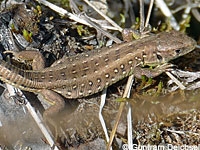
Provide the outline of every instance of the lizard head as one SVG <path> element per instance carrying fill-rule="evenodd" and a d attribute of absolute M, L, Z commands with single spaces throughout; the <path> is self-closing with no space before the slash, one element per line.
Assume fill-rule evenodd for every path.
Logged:
<path fill-rule="evenodd" d="M 170 61 L 171 60 L 176 59 L 176 58 L 184 55 L 190 52 L 194 49 L 196 45 L 196 41 L 190 37 L 180 32 L 176 31 L 171 31 L 169 32 L 162 32 L 158 34 L 155 36 L 156 40 L 154 42 L 152 49 L 147 53 L 152 56 L 150 57 L 145 57 L 144 60 L 144 65 L 154 66 L 166 63 Z"/>

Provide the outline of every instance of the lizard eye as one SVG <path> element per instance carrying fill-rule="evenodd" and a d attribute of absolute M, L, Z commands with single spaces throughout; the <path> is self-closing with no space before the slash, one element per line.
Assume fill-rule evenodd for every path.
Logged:
<path fill-rule="evenodd" d="M 162 56 L 157 54 L 158 55 L 156 55 L 158 60 L 161 61 L 162 61 Z"/>
<path fill-rule="evenodd" d="M 178 50 L 175 50 L 176 54 L 180 54 L 181 50 L 180 49 L 176 49 Z"/>

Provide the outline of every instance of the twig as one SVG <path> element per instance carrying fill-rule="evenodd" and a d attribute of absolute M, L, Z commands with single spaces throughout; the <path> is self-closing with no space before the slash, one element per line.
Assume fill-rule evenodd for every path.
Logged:
<path fill-rule="evenodd" d="M 187 1 L 190 6 L 189 8 L 192 10 L 192 13 L 197 20 L 198 21 L 200 22 L 200 14 L 197 8 L 193 8 L 193 10 L 191 5 L 194 4 L 189 0 L 187 0 Z M 200 4 L 198 4 L 199 6 L 200 8 Z"/>
<path fill-rule="evenodd" d="M 139 2 L 140 6 L 140 12 L 139 10 L 140 16 L 140 33 L 142 33 L 144 29 L 144 19 L 145 21 L 144 12 L 144 0 L 139 0 L 140 4 Z"/>
<path fill-rule="evenodd" d="M 121 43 L 122 41 L 119 39 L 115 37 L 111 34 L 103 29 L 102 28 L 99 24 L 97 24 L 90 19 L 92 18 L 88 17 L 85 13 L 82 13 L 82 14 L 81 13 L 76 5 L 73 0 L 70 0 L 70 7 L 71 5 L 73 10 L 74 8 L 74 10 L 77 14 L 81 14 L 81 15 L 78 16 L 81 16 L 86 22 L 87 20 L 87 22 L 90 26 L 95 28 L 95 29 L 99 31 L 104 35 L 111 39 L 117 43 Z"/>
<path fill-rule="evenodd" d="M 107 20 L 111 25 L 115 27 L 116 27 L 121 33 L 123 29 L 111 19 L 104 14 L 99 10 L 92 4 L 87 0 L 82 0 L 85 2 L 91 7 L 104 18 L 106 19 L 104 20 Z"/>
<path fill-rule="evenodd" d="M 99 114 L 99 119 L 103 128 L 104 133 L 106 138 L 106 141 L 109 142 L 109 137 L 105 122 L 103 118 L 102 111 L 105 103 L 106 97 L 107 89 L 108 88 L 104 89 L 101 95 L 101 100 Z M 112 147 L 109 149 L 112 150 Z"/>
<path fill-rule="evenodd" d="M 88 22 L 81 18 L 69 12 L 64 9 L 53 4 L 45 0 L 34 0 L 37 1 L 39 3 L 40 3 L 48 7 L 58 13 L 62 16 L 67 16 L 68 18 L 77 22 L 91 27 L 89 23 L 88 25 Z M 102 24 L 98 24 L 103 28 L 113 30 L 118 30 L 117 28 Z M 94 20 L 97 24 L 98 22 L 98 20 L 93 19 L 93 22 Z"/>
<path fill-rule="evenodd" d="M 194 72 L 184 71 L 176 69 L 177 70 L 172 71 L 173 74 L 180 78 L 184 78 L 185 85 L 186 84 L 188 84 L 195 81 L 196 80 L 200 78 L 200 72 Z M 200 81 L 198 81 L 186 87 L 187 90 L 192 90 L 196 89 L 200 87 Z"/>
<path fill-rule="evenodd" d="M 170 24 L 172 27 L 173 28 L 178 31 L 180 28 L 180 27 L 176 20 L 174 16 L 173 16 L 171 11 L 163 0 L 156 0 L 156 4 L 159 9 L 161 10 L 164 15 L 170 19 Z"/>
<path fill-rule="evenodd" d="M 178 12 L 182 10 L 188 8 L 186 7 L 196 8 L 200 7 L 200 4 L 190 3 L 191 4 L 182 5 L 171 11 L 173 14 Z"/>
<path fill-rule="evenodd" d="M 127 118 L 127 122 L 128 126 L 127 124 L 128 128 L 128 144 L 129 150 L 132 150 L 133 148 L 133 134 L 132 119 L 132 109 L 131 104 L 127 102 L 128 108 Z M 128 90 L 130 90 L 127 96 L 128 99 L 130 96 L 131 88 Z M 132 82 L 133 80 L 135 78 L 132 78 Z M 132 87 L 132 84 L 131 85 Z"/>
<path fill-rule="evenodd" d="M 181 90 L 183 90 L 187 88 L 178 80 L 169 72 L 166 72 L 167 75 L 178 85 Z"/>
<path fill-rule="evenodd" d="M 104 30 L 96 24 L 89 19 L 86 15 L 85 13 L 83 16 L 86 21 L 87 19 L 87 21 L 91 26 L 100 31 L 101 31 L 102 35 L 103 34 L 117 43 L 121 43 L 122 41 L 116 37 L 115 37 L 111 34 L 108 32 Z"/>
<path fill-rule="evenodd" d="M 121 115 L 126 103 L 125 102 L 121 102 L 116 118 L 115 124 L 112 130 L 109 142 L 107 148 L 107 150 L 110 150 L 110 148 L 112 144 L 114 137 L 115 134 L 119 123 L 119 121 L 121 117 Z M 123 98 L 129 97 L 131 86 L 132 88 L 133 79 L 134 75 L 130 75 L 132 76 L 129 76 L 126 86 L 123 96 Z"/>
<path fill-rule="evenodd" d="M 199 23 L 200 21 L 200 14 L 197 8 L 193 8 L 192 11 L 192 13 L 197 20 Z"/>
<path fill-rule="evenodd" d="M 151 0 L 150 2 L 148 11 L 147 16 L 145 23 L 145 26 L 143 26 L 147 28 L 149 24 L 150 17 L 153 6 L 154 2 L 154 0 Z"/>

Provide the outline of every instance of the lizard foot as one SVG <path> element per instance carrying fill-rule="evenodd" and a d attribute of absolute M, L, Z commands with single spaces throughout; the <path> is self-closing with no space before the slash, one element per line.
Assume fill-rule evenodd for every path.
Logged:
<path fill-rule="evenodd" d="M 137 67 L 135 68 L 134 73 L 135 77 L 141 79 L 142 75 L 144 75 L 149 78 L 152 78 L 157 76 L 163 73 L 163 72 L 170 71 L 173 66 L 174 68 L 174 65 L 172 64 L 167 63 L 160 65 L 153 69 L 149 68 L 145 68 Z"/>
<path fill-rule="evenodd" d="M 45 99 L 46 100 L 52 105 L 43 113 L 43 117 L 46 124 L 50 124 L 54 128 L 55 132 L 55 139 L 57 139 L 58 135 L 58 125 L 54 119 L 56 119 L 56 116 L 57 118 L 59 112 L 60 112 L 64 109 L 65 105 L 64 99 L 58 94 L 55 92 L 50 90 L 44 89 L 40 92 L 42 94 Z"/>

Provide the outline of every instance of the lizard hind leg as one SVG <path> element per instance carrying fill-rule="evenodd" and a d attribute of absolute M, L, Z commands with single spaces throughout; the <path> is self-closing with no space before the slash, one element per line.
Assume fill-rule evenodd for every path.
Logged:
<path fill-rule="evenodd" d="M 65 105 L 65 101 L 64 100 L 60 95 L 55 92 L 51 90 L 43 89 L 40 93 L 44 98 L 44 99 L 48 101 L 51 105 L 49 108 L 44 111 L 43 116 L 45 123 L 50 123 L 48 124 L 52 125 L 55 130 L 55 139 L 57 139 L 58 135 L 58 125 L 55 120 L 55 117 L 56 119 L 59 113 L 60 112 L 64 109 Z"/>

